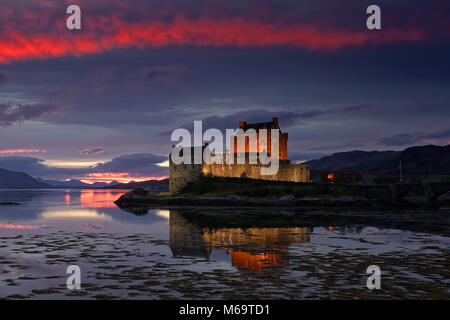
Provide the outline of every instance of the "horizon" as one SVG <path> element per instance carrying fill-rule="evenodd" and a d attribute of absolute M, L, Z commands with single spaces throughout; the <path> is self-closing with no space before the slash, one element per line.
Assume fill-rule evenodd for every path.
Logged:
<path fill-rule="evenodd" d="M 47 179 L 40 177 L 33 176 L 25 172 L 21 171 L 9 170 L 5 168 L 0 167 L 0 169 L 4 169 L 9 171 L 21 173 L 25 173 L 37 180 L 46 183 L 50 181 L 55 182 L 70 182 L 72 181 L 81 182 L 85 184 L 92 185 L 96 183 L 103 183 L 113 185 L 112 183 L 123 184 L 143 182 L 150 181 L 156 181 L 169 180 L 169 175 L 165 176 L 145 178 L 137 178 L 136 180 L 130 179 L 132 180 L 127 179 L 111 180 L 110 179 L 106 180 L 99 178 L 101 180 L 89 180 L 73 178 L 69 178 L 62 180 Z M 310 159 L 302 162 L 298 161 L 295 163 L 302 164 L 311 161 L 315 160 L 319 160 L 326 157 L 332 156 L 339 153 L 362 152 L 401 152 L 411 148 L 432 147 L 449 147 L 450 144 L 446 145 L 438 145 L 428 144 L 426 145 L 420 145 L 410 146 L 404 149 L 400 150 L 354 150 L 342 151 L 334 153 L 318 158 L 314 159 Z"/>

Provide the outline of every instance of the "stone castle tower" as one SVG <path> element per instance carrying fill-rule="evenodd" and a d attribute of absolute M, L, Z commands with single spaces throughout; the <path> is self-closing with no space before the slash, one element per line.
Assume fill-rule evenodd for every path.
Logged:
<path fill-rule="evenodd" d="M 282 133 L 278 123 L 278 118 L 274 117 L 271 122 L 266 122 L 250 124 L 244 121 L 239 121 L 239 129 L 241 129 L 245 132 L 250 129 L 255 130 L 256 134 L 256 145 L 250 145 L 250 141 L 249 136 L 245 137 L 245 145 L 239 148 L 238 141 L 239 135 L 234 136 L 234 148 L 233 153 L 244 153 L 257 152 L 257 153 L 265 151 L 267 152 L 268 156 L 272 156 L 271 135 L 271 129 L 279 129 L 279 160 L 288 160 L 287 146 L 288 138 L 288 133 Z M 260 129 L 267 129 L 267 138 L 266 145 L 262 146 L 260 135 Z"/>

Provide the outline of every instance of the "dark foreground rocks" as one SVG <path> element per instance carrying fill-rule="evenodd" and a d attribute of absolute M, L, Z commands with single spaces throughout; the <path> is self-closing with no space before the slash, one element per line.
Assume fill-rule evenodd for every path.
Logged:
<path fill-rule="evenodd" d="M 363 197 L 355 196 L 343 196 L 323 198 L 296 198 L 292 195 L 285 195 L 280 197 L 267 199 L 240 197 L 242 196 L 231 195 L 224 197 L 205 197 L 199 196 L 195 197 L 181 196 L 163 196 L 153 195 L 143 189 L 137 189 L 121 196 L 115 203 L 120 207 L 133 207 L 141 205 L 150 206 L 212 206 L 235 207 L 315 207 L 364 207 L 373 205 L 373 202 Z"/>

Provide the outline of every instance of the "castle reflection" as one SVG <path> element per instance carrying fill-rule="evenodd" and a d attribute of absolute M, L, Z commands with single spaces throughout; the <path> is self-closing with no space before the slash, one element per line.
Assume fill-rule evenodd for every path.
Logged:
<path fill-rule="evenodd" d="M 224 250 L 230 259 L 233 266 L 244 272 L 251 270 L 259 272 L 266 276 L 272 276 L 284 266 L 288 264 L 289 246 L 292 244 L 310 242 L 311 227 L 262 227 L 242 228 L 234 226 L 216 226 L 212 228 L 204 225 L 200 217 L 196 218 L 195 215 L 187 215 L 171 210 L 169 223 L 170 247 L 174 257 L 201 257 L 209 260 L 213 250 Z"/>

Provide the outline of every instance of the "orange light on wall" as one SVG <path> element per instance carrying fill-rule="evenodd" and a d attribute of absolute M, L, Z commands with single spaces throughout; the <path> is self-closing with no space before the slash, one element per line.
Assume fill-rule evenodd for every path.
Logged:
<path fill-rule="evenodd" d="M 335 177 L 334 173 L 328 173 L 327 175 L 327 179 L 331 181 L 332 182 L 334 182 L 335 178 Z"/>

